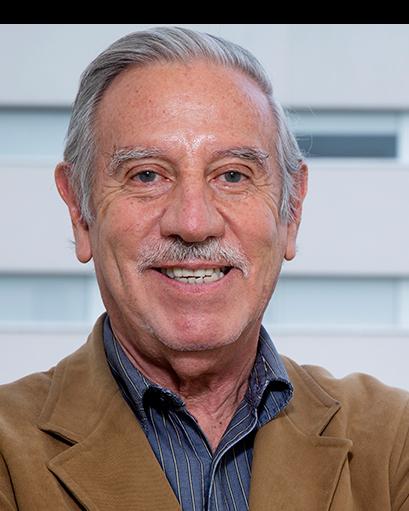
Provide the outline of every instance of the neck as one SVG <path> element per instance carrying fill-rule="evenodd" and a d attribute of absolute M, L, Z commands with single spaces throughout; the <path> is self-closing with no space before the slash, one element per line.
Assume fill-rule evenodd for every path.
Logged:
<path fill-rule="evenodd" d="M 165 350 L 161 353 L 147 353 L 140 347 L 152 345 L 149 341 L 143 342 L 139 335 L 138 347 L 127 339 L 135 339 L 135 336 L 124 336 L 111 321 L 112 328 L 116 337 L 121 344 L 134 366 L 153 382 L 169 389 L 181 396 L 190 414 L 194 416 L 206 437 L 212 449 L 215 450 L 220 441 L 222 436 L 244 396 L 247 390 L 249 376 L 253 366 L 256 355 L 259 331 L 259 325 L 248 332 L 244 333 L 233 343 L 216 349 L 194 352 L 180 352 Z"/>
<path fill-rule="evenodd" d="M 179 392 L 183 399 L 189 412 L 196 418 L 213 451 L 216 449 L 235 412 L 243 399 L 248 387 L 248 380 L 254 360 L 253 357 L 247 365 L 242 367 L 241 373 L 237 373 L 208 379 L 197 386 L 194 382 L 188 381 L 186 386 L 181 386 Z"/>

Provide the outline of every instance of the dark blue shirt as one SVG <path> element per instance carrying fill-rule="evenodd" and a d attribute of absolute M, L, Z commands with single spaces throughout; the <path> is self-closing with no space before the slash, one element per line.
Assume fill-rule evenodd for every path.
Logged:
<path fill-rule="evenodd" d="M 112 333 L 108 317 L 104 324 L 104 340 L 108 363 L 115 378 L 124 396 L 144 431 L 155 455 L 184 511 L 240 511 L 248 509 L 254 437 L 258 429 L 276 416 L 287 404 L 291 398 L 293 390 L 284 366 L 273 344 L 264 328 L 261 329 L 257 355 L 249 380 L 249 385 L 245 396 L 235 413 L 215 452 L 213 454 L 206 438 L 194 417 L 188 412 L 181 397 L 151 381 L 135 368 Z"/>

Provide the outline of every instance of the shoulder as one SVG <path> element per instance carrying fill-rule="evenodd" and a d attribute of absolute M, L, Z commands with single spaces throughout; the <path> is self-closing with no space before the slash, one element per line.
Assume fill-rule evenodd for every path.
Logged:
<path fill-rule="evenodd" d="M 94 378 L 88 374 L 93 370 L 97 359 L 105 360 L 102 338 L 102 326 L 104 319 L 104 314 L 97 321 L 90 335 L 85 343 L 62 359 L 53 367 L 47 371 L 30 374 L 12 383 L 0 385 L 0 436 L 2 432 L 2 425 L 6 421 L 26 421 L 37 420 L 48 400 L 52 399 L 55 401 L 60 399 L 60 390 L 66 391 L 74 387 L 80 387 L 87 377 L 93 382 Z"/>
<path fill-rule="evenodd" d="M 290 372 L 294 372 L 306 382 L 309 380 L 314 382 L 336 399 L 345 404 L 357 401 L 362 404 L 368 401 L 373 402 L 375 398 L 377 405 L 393 403 L 398 404 L 406 403 L 409 399 L 409 392 L 403 389 L 387 385 L 375 377 L 364 373 L 352 373 L 341 378 L 334 377 L 327 369 L 313 365 L 298 365 L 295 361 L 283 356 L 288 370 L 290 366 Z"/>
<path fill-rule="evenodd" d="M 11 428 L 18 426 L 22 426 L 25 422 L 34 422 L 39 415 L 46 401 L 49 391 L 54 372 L 54 367 L 46 372 L 41 372 L 32 374 L 11 383 L 0 385 L 0 432 L 5 433 Z"/>
<path fill-rule="evenodd" d="M 395 436 L 399 428 L 409 429 L 409 391 L 393 387 L 385 384 L 373 376 L 362 373 L 353 373 L 341 378 L 336 378 L 328 371 L 322 367 L 310 365 L 299 365 L 288 357 L 283 357 L 289 375 L 294 387 L 294 394 L 302 400 L 306 392 L 322 401 L 333 400 L 339 403 L 339 409 L 334 420 L 329 428 L 339 428 L 340 432 L 353 434 L 362 431 L 371 431 L 386 435 Z"/>

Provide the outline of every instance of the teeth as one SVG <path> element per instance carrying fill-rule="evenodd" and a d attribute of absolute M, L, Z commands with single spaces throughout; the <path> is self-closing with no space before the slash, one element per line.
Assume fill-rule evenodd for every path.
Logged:
<path fill-rule="evenodd" d="M 225 268 L 213 268 L 198 269 L 192 270 L 184 268 L 168 268 L 164 269 L 160 269 L 160 271 L 169 277 L 180 282 L 197 285 L 198 284 L 203 284 L 217 281 L 224 277 L 225 273 Z"/>
<path fill-rule="evenodd" d="M 193 275 L 196 277 L 205 277 L 207 274 L 205 269 L 197 269 L 193 271 Z M 210 270 L 210 274 L 212 271 L 213 270 Z"/>

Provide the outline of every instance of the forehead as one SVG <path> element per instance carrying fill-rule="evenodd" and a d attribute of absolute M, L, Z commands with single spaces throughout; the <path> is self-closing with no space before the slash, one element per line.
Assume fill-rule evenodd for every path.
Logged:
<path fill-rule="evenodd" d="M 189 138 L 207 137 L 208 143 L 213 136 L 214 142 L 230 143 L 246 145 L 271 145 L 274 137 L 274 121 L 269 101 L 256 82 L 239 71 L 219 65 L 201 61 L 195 61 L 189 64 L 173 63 L 160 63 L 139 67 L 131 66 L 116 77 L 105 92 L 97 111 L 97 129 L 99 137 L 105 148 L 147 143 L 172 142 L 172 138 L 180 141 L 180 137 Z"/>

